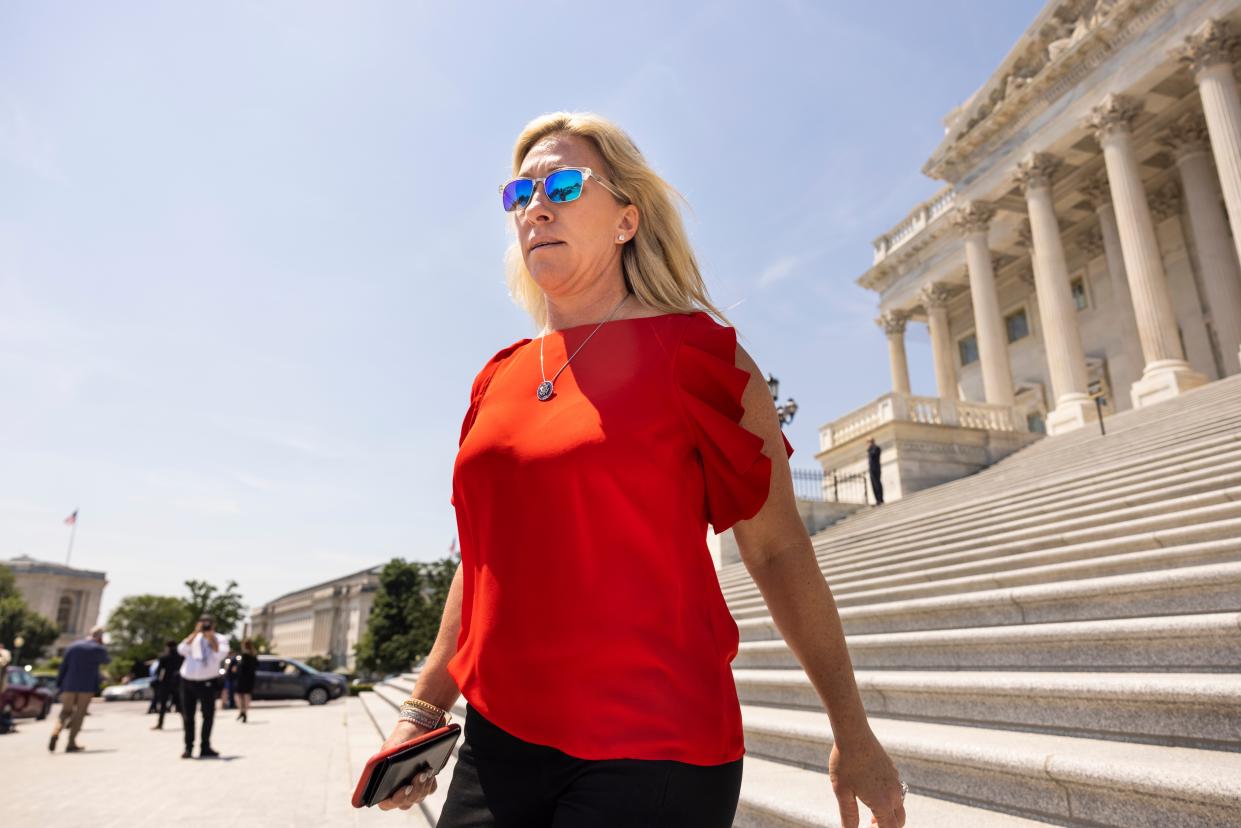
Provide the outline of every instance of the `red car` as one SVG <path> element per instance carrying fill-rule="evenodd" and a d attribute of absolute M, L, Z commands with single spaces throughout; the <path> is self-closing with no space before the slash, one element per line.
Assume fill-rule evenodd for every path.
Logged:
<path fill-rule="evenodd" d="M 53 693 L 46 688 L 39 686 L 35 678 L 20 667 L 11 666 L 7 668 L 7 685 L 0 699 L 0 710 L 8 709 L 14 718 L 23 717 L 32 717 L 42 720 L 49 714 L 53 704 Z"/>

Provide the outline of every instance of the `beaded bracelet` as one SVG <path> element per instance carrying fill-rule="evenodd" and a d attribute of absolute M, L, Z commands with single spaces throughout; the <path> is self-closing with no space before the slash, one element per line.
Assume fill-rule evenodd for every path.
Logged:
<path fill-rule="evenodd" d="M 399 721 L 410 721 L 420 726 L 433 730 L 448 724 L 451 719 L 451 714 L 446 713 L 441 716 L 436 716 L 418 708 L 411 707 L 401 709 L 399 716 Z"/>
<path fill-rule="evenodd" d="M 419 698 L 410 697 L 401 703 L 401 709 L 414 708 L 420 708 L 434 715 L 444 715 L 449 712 Z"/>

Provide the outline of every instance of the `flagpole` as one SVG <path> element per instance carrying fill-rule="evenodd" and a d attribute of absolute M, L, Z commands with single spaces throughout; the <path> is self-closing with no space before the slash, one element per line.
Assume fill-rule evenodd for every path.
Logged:
<path fill-rule="evenodd" d="M 71 532 L 66 559 L 66 566 L 69 566 L 71 557 L 74 539 L 76 531 L 76 525 L 77 521 L 76 516 L 71 527 Z"/>

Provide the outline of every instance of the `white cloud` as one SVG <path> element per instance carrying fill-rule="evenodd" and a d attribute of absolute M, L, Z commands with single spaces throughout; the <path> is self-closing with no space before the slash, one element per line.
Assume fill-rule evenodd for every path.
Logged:
<path fill-rule="evenodd" d="M 758 279 L 758 286 L 764 288 L 786 279 L 795 273 L 798 267 L 803 262 L 799 256 L 784 256 L 766 266 L 761 273 Z"/>

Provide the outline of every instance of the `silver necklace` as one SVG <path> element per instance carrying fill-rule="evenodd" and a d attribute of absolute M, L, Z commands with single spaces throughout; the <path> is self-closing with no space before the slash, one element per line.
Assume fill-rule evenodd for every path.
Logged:
<path fill-rule="evenodd" d="M 547 331 L 545 326 L 544 332 L 540 337 L 540 369 L 543 380 L 536 389 L 536 396 L 539 401 L 548 401 L 553 393 L 553 384 L 555 380 L 577 354 L 601 327 L 612 318 L 628 298 L 630 294 L 626 292 L 626 295 L 609 316 L 598 325 L 586 338 L 553 376 L 550 380 L 546 377 L 544 366 L 544 341 Z"/>

